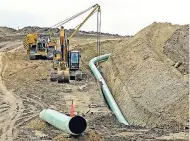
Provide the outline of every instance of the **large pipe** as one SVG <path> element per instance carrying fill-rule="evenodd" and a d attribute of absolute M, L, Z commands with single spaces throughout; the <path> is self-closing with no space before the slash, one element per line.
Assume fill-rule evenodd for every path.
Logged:
<path fill-rule="evenodd" d="M 116 115 L 117 120 L 121 123 L 126 124 L 124 125 L 129 125 L 129 124 L 124 117 L 120 110 L 111 93 L 104 79 L 95 65 L 95 63 L 103 60 L 107 60 L 111 54 L 104 54 L 106 55 L 102 55 L 94 58 L 90 60 L 89 65 L 90 68 L 97 80 L 99 80 L 99 81 L 102 85 L 102 90 L 107 102 L 108 102 L 109 106 L 114 114 Z"/>
<path fill-rule="evenodd" d="M 43 109 L 45 110 L 41 111 L 39 117 L 43 120 L 47 122 L 57 128 L 69 134 L 74 135 L 79 135 L 84 132 L 87 126 L 86 120 L 82 117 L 80 116 L 70 117 L 64 114 L 51 109 Z"/>

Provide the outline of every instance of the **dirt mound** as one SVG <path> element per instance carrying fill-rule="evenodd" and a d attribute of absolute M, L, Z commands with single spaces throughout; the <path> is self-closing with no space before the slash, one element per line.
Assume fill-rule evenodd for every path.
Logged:
<path fill-rule="evenodd" d="M 37 32 L 45 34 L 52 33 L 57 34 L 55 35 L 59 36 L 59 30 L 61 29 L 57 28 L 42 27 L 32 26 L 29 26 L 25 27 L 19 30 L 18 32 L 21 34 L 26 34 L 33 33 Z M 81 30 L 77 32 L 76 35 L 78 37 L 87 37 L 92 36 L 90 37 L 95 37 L 97 36 L 97 32 L 91 31 L 83 31 Z M 105 37 L 116 38 L 121 37 L 123 37 L 117 34 L 101 33 L 100 36 Z M 69 37 L 75 30 L 76 29 L 65 29 L 66 32 Z"/>
<path fill-rule="evenodd" d="M 4 27 L 0 27 L 0 36 L 4 36 L 12 34 L 16 34 L 17 32 L 18 31 L 12 28 Z"/>
<path fill-rule="evenodd" d="M 171 59 L 176 63 L 181 64 L 180 66 L 177 66 L 180 72 L 184 74 L 188 74 L 189 60 L 189 25 L 187 25 L 182 28 L 175 31 L 171 38 L 167 41 L 166 42 L 164 48 L 164 53 Z"/>
<path fill-rule="evenodd" d="M 18 32 L 21 34 L 26 34 L 38 32 L 48 34 L 49 32 L 53 33 L 51 32 L 55 33 L 59 33 L 59 29 L 57 28 L 47 28 L 45 27 L 41 28 L 43 27 L 31 26 L 27 26 L 29 27 L 25 27 L 19 30 Z"/>
<path fill-rule="evenodd" d="M 173 25 L 169 23 L 153 23 L 138 33 L 132 38 L 128 40 L 124 40 L 117 45 L 105 67 L 105 75 L 109 86 L 117 102 L 126 118 L 130 124 L 155 127 L 154 126 L 159 126 L 164 124 L 169 125 L 171 122 L 174 127 L 179 123 L 186 124 L 188 117 L 188 84 L 184 82 L 181 75 L 171 64 L 168 58 L 164 55 L 163 50 L 164 43 L 171 37 L 175 30 L 179 29 L 181 27 L 178 25 Z"/>

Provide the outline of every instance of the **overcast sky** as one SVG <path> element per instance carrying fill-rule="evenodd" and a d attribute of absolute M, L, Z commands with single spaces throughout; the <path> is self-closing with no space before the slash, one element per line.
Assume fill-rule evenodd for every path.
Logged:
<path fill-rule="evenodd" d="M 190 24 L 190 0 L 0 0 L 0 26 L 7 26 L 15 28 L 21 28 L 25 26 L 44 26 L 48 27 L 53 25 L 93 5 L 97 3 L 101 6 L 102 14 L 102 32 L 117 33 L 123 35 L 132 35 L 155 21 L 158 22 L 170 22 L 174 24 Z M 82 28 L 81 30 L 88 30 L 86 31 L 96 30 L 96 15 L 93 15 Z M 85 15 L 75 20 L 70 23 L 65 25 L 65 28 L 72 28 L 79 24 L 85 17 Z"/>

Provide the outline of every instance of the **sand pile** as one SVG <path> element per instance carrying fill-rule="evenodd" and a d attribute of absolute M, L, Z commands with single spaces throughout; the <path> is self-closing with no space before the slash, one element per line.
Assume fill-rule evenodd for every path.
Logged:
<path fill-rule="evenodd" d="M 179 71 L 184 74 L 188 74 L 189 60 L 189 25 L 187 25 L 182 28 L 175 31 L 171 38 L 165 43 L 164 49 L 164 53 L 175 62 L 176 65 L 177 65 L 176 63 L 181 64 L 178 68 Z"/>
<path fill-rule="evenodd" d="M 188 117 L 188 84 L 182 79 L 182 75 L 172 66 L 172 64 L 168 58 L 163 52 L 164 48 L 164 44 L 172 35 L 175 31 L 182 26 L 176 25 L 172 25 L 168 23 L 154 23 L 147 27 L 138 33 L 132 38 L 128 40 L 124 40 L 116 45 L 111 57 L 107 63 L 105 67 L 105 76 L 113 94 L 123 113 L 129 122 L 134 125 L 151 126 L 153 127 L 157 125 L 159 126 L 165 124 L 175 126 L 179 125 L 178 123 L 186 124 Z"/>

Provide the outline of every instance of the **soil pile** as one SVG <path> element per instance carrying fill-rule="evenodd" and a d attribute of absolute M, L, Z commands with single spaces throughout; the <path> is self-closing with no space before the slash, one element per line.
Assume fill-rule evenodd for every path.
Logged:
<path fill-rule="evenodd" d="M 134 125 L 149 126 L 154 127 L 163 125 L 178 126 L 187 122 L 188 118 L 188 84 L 183 80 L 183 76 L 173 67 L 171 62 L 168 58 L 163 52 L 164 48 L 164 44 L 172 35 L 175 31 L 182 26 L 177 25 L 173 25 L 169 23 L 154 23 L 137 33 L 132 39 L 124 40 L 117 45 L 116 45 L 114 50 L 112 54 L 105 67 L 105 76 L 107 80 L 109 86 L 116 100 L 122 111 L 129 123 Z"/>
<path fill-rule="evenodd" d="M 59 29 L 57 28 L 47 28 L 45 27 L 41 28 L 43 27 L 31 26 L 27 26 L 29 27 L 25 27 L 19 30 L 18 32 L 21 34 L 28 34 L 37 32 L 46 34 L 51 33 L 59 33 Z"/>
<path fill-rule="evenodd" d="M 28 26 L 23 28 L 19 30 L 18 29 L 18 33 L 23 34 L 35 33 L 36 32 L 44 34 L 54 33 L 55 34 L 58 36 L 59 36 L 59 33 L 60 29 L 58 28 L 41 27 L 34 26 Z M 97 36 L 97 32 L 91 31 L 83 31 L 81 30 L 77 32 L 76 35 L 78 37 L 87 37 L 92 36 L 90 37 L 95 37 Z M 116 38 L 121 37 L 123 37 L 117 34 L 101 33 L 100 36 L 105 37 Z M 75 30 L 76 29 L 65 29 L 66 32 L 69 37 Z"/>
<path fill-rule="evenodd" d="M 180 72 L 184 74 L 188 74 L 189 58 L 189 25 L 187 25 L 182 28 L 175 31 L 171 38 L 167 41 L 166 42 L 164 48 L 164 52 L 168 57 L 174 61 L 176 65 L 177 62 L 180 66 L 176 66 Z"/>
<path fill-rule="evenodd" d="M 7 35 L 14 34 L 18 31 L 12 28 L 4 27 L 0 27 L 0 36 L 6 36 Z"/>

